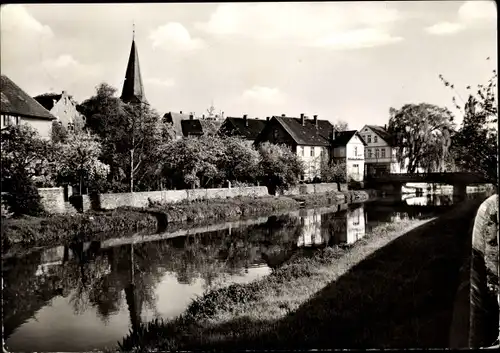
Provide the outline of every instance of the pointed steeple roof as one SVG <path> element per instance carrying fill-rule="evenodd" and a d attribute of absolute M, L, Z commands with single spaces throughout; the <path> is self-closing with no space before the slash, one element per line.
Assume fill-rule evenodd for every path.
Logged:
<path fill-rule="evenodd" d="M 145 95 L 144 88 L 140 71 L 139 61 L 138 54 L 135 42 L 135 39 L 133 39 L 128 63 L 127 67 L 126 74 L 121 97 L 121 100 L 126 103 L 138 103 L 147 101 Z"/>

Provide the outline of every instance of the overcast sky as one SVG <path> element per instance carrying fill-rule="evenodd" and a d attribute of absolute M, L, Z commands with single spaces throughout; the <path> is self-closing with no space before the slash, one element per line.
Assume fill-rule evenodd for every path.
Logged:
<path fill-rule="evenodd" d="M 284 113 L 290 116 L 318 114 L 321 119 L 348 121 L 350 127 L 358 129 L 367 124 L 387 124 L 389 107 L 400 108 L 403 104 L 424 102 L 451 107 L 452 93 L 441 84 L 437 75 L 442 74 L 454 83 L 465 97 L 465 86 L 485 83 L 497 65 L 496 4 L 488 1 L 424 1 L 404 2 L 291 3 L 93 4 L 6 5 L 1 7 L 1 72 L 9 77 L 31 95 L 66 90 L 80 102 L 94 94 L 96 85 L 105 81 L 121 91 L 132 38 L 132 25 L 135 20 L 136 38 L 146 96 L 151 105 L 161 113 L 177 111 L 204 113 L 213 100 L 215 107 L 232 116 L 264 117 Z"/>

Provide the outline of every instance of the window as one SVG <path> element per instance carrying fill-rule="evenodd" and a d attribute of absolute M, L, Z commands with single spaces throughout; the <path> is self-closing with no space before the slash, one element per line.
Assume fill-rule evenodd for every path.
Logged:
<path fill-rule="evenodd" d="M 382 148 L 381 151 L 381 157 L 384 158 L 386 157 L 386 152 L 385 148 Z"/>
<path fill-rule="evenodd" d="M 311 149 L 310 156 L 313 157 L 315 156 L 315 151 L 314 147 L 311 147 Z"/>
<path fill-rule="evenodd" d="M 375 158 L 379 158 L 379 150 L 378 147 L 375 151 Z"/>
<path fill-rule="evenodd" d="M 277 139 L 278 135 L 278 133 L 277 129 L 274 129 L 273 132 L 273 138 L 276 139 Z"/>
<path fill-rule="evenodd" d="M 375 135 L 373 141 L 375 143 L 379 142 L 378 141 L 378 136 Z"/>
<path fill-rule="evenodd" d="M 357 150 L 357 146 L 355 146 L 354 149 L 354 156 L 357 156 L 358 155 Z"/>
<path fill-rule="evenodd" d="M 371 135 L 367 135 L 367 142 L 370 143 L 371 143 Z"/>
<path fill-rule="evenodd" d="M 372 150 L 371 149 L 367 149 L 367 154 L 368 158 L 372 158 Z"/>

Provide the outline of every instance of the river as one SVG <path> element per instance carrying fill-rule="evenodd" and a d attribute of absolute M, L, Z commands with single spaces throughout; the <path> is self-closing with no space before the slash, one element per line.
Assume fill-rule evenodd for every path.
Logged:
<path fill-rule="evenodd" d="M 403 219 L 429 218 L 447 210 L 453 202 L 451 195 L 403 195 L 401 199 L 388 198 L 362 203 L 301 210 L 277 216 L 263 217 L 239 223 L 224 224 L 194 232 L 178 232 L 132 242 L 124 240 L 73 244 L 35 251 L 25 256 L 6 259 L 3 263 L 4 298 L 3 309 L 4 338 L 8 351 L 88 351 L 114 346 L 132 329 L 155 318 L 172 319 L 185 310 L 192 299 L 210 289 L 235 283 L 247 283 L 268 274 L 283 263 L 299 248 L 351 244 L 369 234 L 375 226 Z"/>

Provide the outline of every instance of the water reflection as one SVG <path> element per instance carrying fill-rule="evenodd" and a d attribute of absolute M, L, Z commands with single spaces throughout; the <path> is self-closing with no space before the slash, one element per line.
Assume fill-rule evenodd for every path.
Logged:
<path fill-rule="evenodd" d="M 13 351 L 84 351 L 112 346 L 131 330 L 136 330 L 142 322 L 147 322 L 157 317 L 172 318 L 182 313 L 193 298 L 208 289 L 235 283 L 246 283 L 265 275 L 288 259 L 300 247 L 329 246 L 337 244 L 351 244 L 365 236 L 374 226 L 400 219 L 431 216 L 451 203 L 414 197 L 396 200 L 387 199 L 363 204 L 334 206 L 326 208 L 302 210 L 281 216 L 271 216 L 254 223 L 168 239 L 116 246 L 109 242 L 77 243 L 36 252 L 21 258 L 12 258 L 4 261 L 3 271 L 4 285 L 4 327 L 7 347 Z"/>

